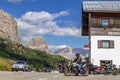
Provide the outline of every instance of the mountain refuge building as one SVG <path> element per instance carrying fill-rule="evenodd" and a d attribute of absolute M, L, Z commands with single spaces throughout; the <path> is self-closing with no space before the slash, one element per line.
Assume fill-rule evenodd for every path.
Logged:
<path fill-rule="evenodd" d="M 89 36 L 90 53 L 90 55 L 89 55 L 91 63 L 93 63 L 93 65 L 100 65 L 111 64 L 120 65 L 120 1 L 83 1 L 83 6 L 82 4 L 83 9 L 82 22 L 82 35 L 85 36 Z"/>

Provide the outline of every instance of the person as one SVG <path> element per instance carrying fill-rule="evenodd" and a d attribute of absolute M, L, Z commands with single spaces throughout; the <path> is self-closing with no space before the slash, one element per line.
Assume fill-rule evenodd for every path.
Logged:
<path fill-rule="evenodd" d="M 90 63 L 89 57 L 85 57 L 87 58 L 84 58 L 87 65 L 88 64 Z"/>
<path fill-rule="evenodd" d="M 69 60 L 65 60 L 63 66 L 64 69 L 68 68 L 70 64 Z"/>
<path fill-rule="evenodd" d="M 83 64 L 82 63 L 82 59 L 79 53 L 77 53 L 76 56 L 75 61 L 78 65 L 79 66 L 80 74 L 84 73 L 83 72 L 82 68 Z"/>

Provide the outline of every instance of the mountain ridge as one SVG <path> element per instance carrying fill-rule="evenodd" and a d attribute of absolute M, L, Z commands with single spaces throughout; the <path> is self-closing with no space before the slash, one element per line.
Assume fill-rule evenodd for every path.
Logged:
<path fill-rule="evenodd" d="M 80 54 L 82 58 L 87 57 L 88 57 L 89 51 L 90 50 L 85 50 L 82 48 L 72 48 L 68 46 L 67 46 L 63 48 L 61 48 L 54 50 L 50 48 L 53 53 L 53 54 L 58 55 L 60 55 L 66 58 L 71 59 L 75 58 L 75 54 L 78 53 Z"/>

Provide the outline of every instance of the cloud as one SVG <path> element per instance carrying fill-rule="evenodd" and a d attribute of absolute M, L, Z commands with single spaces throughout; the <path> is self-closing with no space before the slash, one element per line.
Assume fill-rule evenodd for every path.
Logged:
<path fill-rule="evenodd" d="M 54 18 L 53 15 L 49 14 L 48 12 L 42 11 L 40 12 L 28 12 L 23 15 L 21 19 L 25 21 L 35 21 L 35 22 L 39 20 L 39 21 L 43 20 L 41 21 L 52 20 Z"/>
<path fill-rule="evenodd" d="M 8 2 L 10 2 L 14 4 L 22 2 L 24 0 L 8 0 Z"/>
<path fill-rule="evenodd" d="M 63 44 L 65 45 L 60 45 L 56 46 L 52 45 L 49 45 L 48 48 L 53 52 L 57 50 L 62 49 L 70 46 Z"/>
<path fill-rule="evenodd" d="M 79 37 L 81 34 L 81 30 L 74 27 L 71 28 L 67 27 L 63 27 L 65 28 L 60 28 L 58 29 L 54 32 L 53 33 L 54 35 L 65 36 L 72 36 Z"/>
<path fill-rule="evenodd" d="M 69 47 L 68 45 L 60 45 L 58 46 L 50 45 L 47 47 L 52 48 L 60 48 L 58 49 Z"/>
<path fill-rule="evenodd" d="M 18 26 L 21 32 L 22 38 L 22 39 L 26 41 L 27 40 L 33 37 L 38 36 L 44 35 L 47 34 L 58 36 L 73 36 L 77 37 L 81 36 L 81 30 L 75 27 L 63 26 L 58 25 L 57 22 L 56 20 L 55 22 L 55 19 L 61 17 L 70 15 L 71 14 L 67 11 L 62 11 L 58 13 L 54 13 L 52 14 L 48 12 L 44 11 L 39 12 L 35 12 L 29 11 L 31 12 L 28 12 L 21 16 L 23 17 L 19 18 L 16 18 Z"/>
<path fill-rule="evenodd" d="M 56 17 L 65 16 L 63 15 L 68 15 L 70 14 L 66 11 L 61 11 L 58 15 L 58 13 L 53 14 L 54 19 Z"/>

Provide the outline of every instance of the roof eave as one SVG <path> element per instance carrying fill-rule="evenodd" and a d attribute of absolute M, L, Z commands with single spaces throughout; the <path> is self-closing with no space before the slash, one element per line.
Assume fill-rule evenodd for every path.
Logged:
<path fill-rule="evenodd" d="M 95 12 L 108 13 L 120 13 L 120 11 L 113 11 L 101 10 L 83 10 L 83 12 L 89 12 L 87 13 L 91 12 Z"/>

